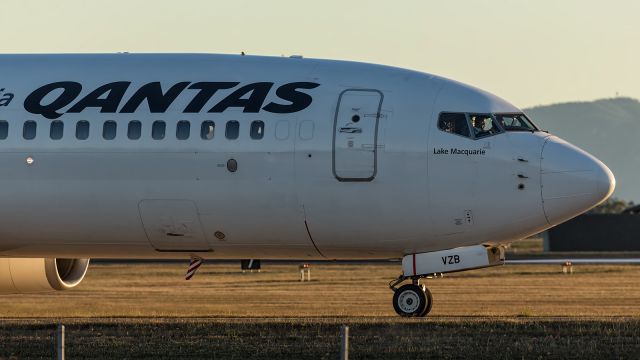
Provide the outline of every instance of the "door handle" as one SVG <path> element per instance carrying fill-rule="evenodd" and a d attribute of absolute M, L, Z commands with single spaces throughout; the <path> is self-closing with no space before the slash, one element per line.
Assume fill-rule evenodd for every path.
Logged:
<path fill-rule="evenodd" d="M 339 133 L 362 133 L 362 129 L 361 128 L 349 127 L 341 127 L 339 131 L 341 132 Z"/>

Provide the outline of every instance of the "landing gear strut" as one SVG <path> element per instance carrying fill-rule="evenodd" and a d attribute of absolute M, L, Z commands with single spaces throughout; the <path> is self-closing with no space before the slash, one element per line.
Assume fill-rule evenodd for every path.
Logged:
<path fill-rule="evenodd" d="M 394 291 L 393 302 L 393 306 L 397 314 L 404 317 L 424 317 L 430 312 L 433 302 L 432 295 L 425 285 L 419 283 L 420 277 L 411 277 L 412 283 L 403 285 L 398 288 L 395 287 L 408 278 L 409 277 L 401 276 L 399 278 L 391 282 L 389 286 Z"/>

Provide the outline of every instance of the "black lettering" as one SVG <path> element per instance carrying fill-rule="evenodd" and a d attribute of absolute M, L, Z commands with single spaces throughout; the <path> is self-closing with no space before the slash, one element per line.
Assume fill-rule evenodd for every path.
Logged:
<path fill-rule="evenodd" d="M 311 104 L 313 100 L 312 96 L 296 90 L 301 89 L 313 89 L 319 86 L 321 84 L 309 82 L 293 82 L 295 83 L 290 83 L 280 86 L 276 91 L 276 95 L 283 100 L 291 102 L 289 104 L 285 105 L 272 102 L 266 105 L 263 110 L 273 113 L 292 113 L 303 110 Z"/>
<path fill-rule="evenodd" d="M 441 257 L 442 262 L 446 265 L 449 264 L 455 264 L 460 263 L 460 260 L 459 255 L 457 255 L 449 256 L 451 255 L 447 256 Z"/>
<path fill-rule="evenodd" d="M 273 84 L 272 82 L 259 82 L 246 85 L 236 90 L 217 104 L 208 112 L 213 113 L 220 113 L 231 107 L 242 107 L 244 113 L 258 113 L 260 110 Z M 244 98 L 248 94 L 248 98 Z"/>
<path fill-rule="evenodd" d="M 5 93 L 7 94 L 2 95 L 2 98 L 0 98 L 0 106 L 5 106 L 5 107 L 9 105 L 13 99 L 14 98 L 14 94 L 10 93 Z"/>
<path fill-rule="evenodd" d="M 218 90 L 229 89 L 233 88 L 239 84 L 238 82 L 199 82 L 191 85 L 188 89 L 196 89 L 200 90 L 198 93 L 187 106 L 184 110 L 184 113 L 199 113 L 206 104 L 213 96 Z"/>
<path fill-rule="evenodd" d="M 24 106 L 25 110 L 33 114 L 38 114 L 43 116 L 48 119 L 56 119 L 63 115 L 57 112 L 72 102 L 80 93 L 82 89 L 82 84 L 75 82 L 68 81 L 53 83 L 43 86 L 34 91 L 25 99 Z M 62 92 L 57 98 L 47 105 L 43 105 L 42 102 L 45 97 L 54 91 L 62 88 Z"/>
<path fill-rule="evenodd" d="M 115 113 L 117 110 L 131 82 L 120 81 L 122 82 L 115 82 L 103 85 L 98 88 L 83 98 L 67 111 L 69 113 L 79 113 L 90 107 L 100 108 L 100 113 Z"/>
<path fill-rule="evenodd" d="M 451 256 L 447 256 L 441 257 L 442 262 L 446 265 L 449 264 L 457 264 L 461 262 L 460 256 L 458 255 L 455 255 Z"/>
<path fill-rule="evenodd" d="M 146 99 L 151 113 L 165 113 L 169 107 L 173 102 L 190 83 L 191 82 L 181 82 L 174 85 L 165 93 L 163 93 L 160 82 L 152 82 L 143 86 L 130 98 L 120 111 L 120 113 L 134 113 L 142 103 Z"/>

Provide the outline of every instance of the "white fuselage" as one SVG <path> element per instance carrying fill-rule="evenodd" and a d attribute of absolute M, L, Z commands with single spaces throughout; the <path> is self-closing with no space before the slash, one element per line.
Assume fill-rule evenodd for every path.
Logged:
<path fill-rule="evenodd" d="M 116 54 L 112 55 L 0 55 L 0 120 L 8 123 L 6 139 L 0 139 L 0 255 L 13 257 L 102 258 L 181 258 L 194 254 L 205 258 L 334 259 L 399 258 L 403 255 L 484 243 L 505 243 L 534 234 L 591 208 L 611 194 L 615 181 L 606 166 L 577 148 L 541 131 L 507 131 L 482 138 L 465 137 L 440 130 L 437 120 L 443 111 L 476 114 L 521 113 L 517 107 L 478 89 L 428 74 L 371 64 L 306 59 L 216 55 L 148 55 Z"/>

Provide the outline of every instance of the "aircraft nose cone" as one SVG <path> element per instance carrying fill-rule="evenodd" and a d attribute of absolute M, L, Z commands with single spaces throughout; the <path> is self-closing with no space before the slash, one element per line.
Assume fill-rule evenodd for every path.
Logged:
<path fill-rule="evenodd" d="M 549 225 L 555 225 L 574 217 L 588 210 L 608 198 L 615 189 L 615 179 L 608 167 L 596 158 L 575 146 L 554 136 L 548 138 L 543 147 L 541 163 L 541 179 L 543 208 Z"/>

